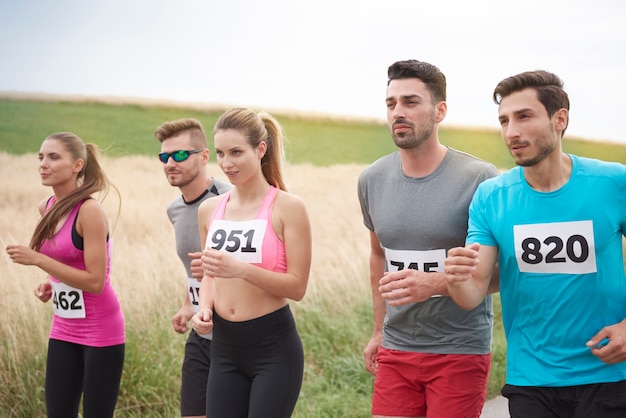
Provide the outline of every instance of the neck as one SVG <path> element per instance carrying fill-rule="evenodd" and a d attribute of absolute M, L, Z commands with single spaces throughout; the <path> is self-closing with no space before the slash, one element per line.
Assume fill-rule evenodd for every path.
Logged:
<path fill-rule="evenodd" d="M 448 148 L 441 144 L 437 141 L 426 142 L 415 148 L 411 149 L 400 149 L 400 154 L 403 172 L 407 175 L 415 178 L 424 177 L 434 172 L 444 159 L 447 152 Z"/>
<path fill-rule="evenodd" d="M 53 187 L 53 192 L 57 201 L 59 201 L 67 197 L 68 196 L 77 189 L 78 189 L 78 185 L 75 183 L 67 183 L 69 184 L 58 185 Z"/>
<path fill-rule="evenodd" d="M 541 192 L 549 192 L 557 190 L 563 186 L 568 181 L 571 176 L 572 168 L 572 162 L 569 156 L 560 151 L 546 158 L 542 161 L 535 165 L 530 167 L 524 167 L 524 176 L 529 185 L 534 189 Z"/>
<path fill-rule="evenodd" d="M 202 194 L 208 188 L 209 188 L 213 181 L 211 177 L 206 174 L 204 175 L 198 175 L 193 181 L 188 184 L 184 186 L 179 188 L 182 194 L 183 198 L 186 202 L 192 202 Z"/>
<path fill-rule="evenodd" d="M 254 181 L 250 181 L 245 184 L 236 185 L 231 193 L 231 197 L 235 196 L 236 200 L 242 204 L 249 202 L 256 202 L 263 199 L 267 193 L 270 187 L 270 185 L 262 175 L 260 178 Z"/>

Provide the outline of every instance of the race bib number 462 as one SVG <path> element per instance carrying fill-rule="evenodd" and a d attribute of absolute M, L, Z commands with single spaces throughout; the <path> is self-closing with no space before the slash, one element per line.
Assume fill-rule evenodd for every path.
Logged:
<path fill-rule="evenodd" d="M 52 294 L 52 303 L 54 314 L 60 317 L 74 319 L 86 317 L 86 313 L 83 292 L 82 290 L 74 288 L 63 283 L 51 281 L 53 293 Z"/>
<path fill-rule="evenodd" d="M 540 224 L 518 225 L 514 226 L 514 241 L 516 258 L 520 272 L 539 273 L 586 274 L 597 272 L 593 227 L 592 221 L 572 221 Z"/>

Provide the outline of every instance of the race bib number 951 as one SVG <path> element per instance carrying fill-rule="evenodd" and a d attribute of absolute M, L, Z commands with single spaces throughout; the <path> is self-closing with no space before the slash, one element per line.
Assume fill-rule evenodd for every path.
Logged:
<path fill-rule="evenodd" d="M 539 273 L 584 274 L 593 273 L 597 271 L 593 229 L 593 221 L 573 221 L 571 222 L 563 222 L 523 225 L 514 225 L 514 241 L 516 257 L 520 272 Z"/>
<path fill-rule="evenodd" d="M 82 290 L 74 288 L 63 283 L 51 281 L 52 289 L 52 304 L 54 314 L 60 317 L 72 319 L 85 318 L 86 314 L 83 292 Z"/>
<path fill-rule="evenodd" d="M 268 220 L 231 221 L 225 220 L 214 220 L 211 225 L 209 232 L 207 236 L 206 247 L 230 253 L 239 260 L 250 263 L 262 263 L 262 246 Z"/>

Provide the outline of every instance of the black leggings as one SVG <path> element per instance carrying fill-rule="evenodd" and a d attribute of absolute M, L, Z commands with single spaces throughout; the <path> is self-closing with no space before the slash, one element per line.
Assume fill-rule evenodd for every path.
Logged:
<path fill-rule="evenodd" d="M 288 304 L 277 311 L 252 320 L 240 322 L 232 322 L 225 320 L 215 313 L 213 319 L 214 325 L 210 370 L 207 391 L 207 416 L 225 418 L 289 418 L 295 407 L 302 383 L 304 360 L 302 345 Z"/>
<path fill-rule="evenodd" d="M 45 390 L 47 413 L 48 418 L 68 418 L 77 417 L 81 395 L 83 395 L 83 418 L 109 418 L 113 416 L 118 395 L 124 360 L 125 344 L 106 347 L 91 347 L 50 338 L 48 348 Z"/>

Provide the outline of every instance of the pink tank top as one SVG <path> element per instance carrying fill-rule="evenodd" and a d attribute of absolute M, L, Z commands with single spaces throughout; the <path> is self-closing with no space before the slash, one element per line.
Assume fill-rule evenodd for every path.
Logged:
<path fill-rule="evenodd" d="M 271 220 L 272 211 L 278 189 L 271 186 L 264 199 L 256 219 L 244 221 L 230 221 L 224 219 L 225 208 L 230 198 L 231 191 L 224 194 L 213 213 L 205 247 L 209 247 L 218 250 L 228 252 L 238 259 L 271 271 L 286 272 L 287 263 L 284 243 L 279 240 L 273 228 Z"/>
<path fill-rule="evenodd" d="M 107 241 L 107 259 L 105 284 L 102 293 L 96 294 L 69 287 L 54 277 L 50 276 L 50 280 L 53 287 L 53 296 L 51 300 L 54 312 L 50 333 L 50 338 L 94 347 L 103 347 L 121 344 L 125 342 L 124 318 L 118 298 L 110 283 L 110 241 Z M 85 270 L 84 254 L 83 250 L 76 247 L 72 239 L 72 232 L 82 202 L 73 208 L 60 230 L 50 239 L 45 240 L 42 244 L 40 252 L 54 259 L 77 269 Z M 54 196 L 47 204 L 46 211 L 56 201 Z"/>

